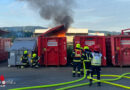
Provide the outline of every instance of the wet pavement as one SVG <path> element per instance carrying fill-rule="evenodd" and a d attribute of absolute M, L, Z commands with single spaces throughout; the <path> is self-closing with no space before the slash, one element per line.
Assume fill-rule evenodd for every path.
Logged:
<path fill-rule="evenodd" d="M 7 90 L 13 88 L 25 87 L 30 86 L 44 85 L 53 84 L 59 83 L 66 82 L 74 80 L 79 79 L 78 77 L 72 77 L 71 73 L 72 71 L 72 67 L 42 67 L 38 69 L 31 68 L 27 68 L 21 69 L 14 67 L 9 68 L 7 67 L 7 63 L 0 63 L 0 75 L 4 75 L 6 82 L 10 83 L 4 87 L 0 87 L 0 90 Z M 96 83 L 91 86 L 92 87 L 86 86 L 70 89 L 71 90 L 88 90 L 86 89 L 93 90 L 125 90 L 125 89 L 102 83 L 102 86 L 100 87 L 98 87 Z M 101 73 L 104 74 L 114 74 L 119 75 L 125 73 L 130 72 L 130 67 L 122 67 L 124 68 L 116 67 L 102 67 L 102 69 Z M 130 79 L 120 79 L 122 80 L 114 81 L 114 83 L 122 84 L 123 85 L 130 86 Z M 55 90 L 55 89 L 67 86 L 70 86 L 68 85 L 64 85 L 66 86 L 53 87 L 49 88 L 35 89 L 32 90 Z M 89 81 L 86 79 L 82 81 L 77 83 L 71 84 L 70 85 L 80 84 L 81 83 L 85 83 Z M 104 78 L 103 76 L 102 78 Z"/>

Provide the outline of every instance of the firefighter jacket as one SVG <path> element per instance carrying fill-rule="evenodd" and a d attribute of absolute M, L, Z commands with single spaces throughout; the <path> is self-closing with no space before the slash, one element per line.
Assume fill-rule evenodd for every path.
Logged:
<path fill-rule="evenodd" d="M 85 50 L 82 55 L 83 59 L 83 61 L 88 62 L 90 62 L 90 64 L 93 57 L 92 54 L 90 50 Z"/>
<path fill-rule="evenodd" d="M 93 58 L 91 62 L 91 65 L 96 66 L 101 66 L 101 60 L 102 54 L 97 52 L 93 52 L 92 54 Z"/>
<path fill-rule="evenodd" d="M 81 62 L 82 50 L 80 48 L 76 48 L 73 52 L 72 54 L 73 60 L 73 62 Z"/>
<path fill-rule="evenodd" d="M 28 63 L 28 54 L 23 54 L 22 59 L 21 57 L 21 62 L 24 63 Z"/>
<path fill-rule="evenodd" d="M 38 60 L 38 56 L 34 57 L 31 58 L 31 63 L 37 63 L 39 59 Z"/>

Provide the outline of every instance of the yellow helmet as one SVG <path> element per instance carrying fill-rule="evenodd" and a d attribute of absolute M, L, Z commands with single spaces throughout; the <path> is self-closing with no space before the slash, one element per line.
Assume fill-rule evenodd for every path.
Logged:
<path fill-rule="evenodd" d="M 29 52 L 26 50 L 25 49 L 24 54 L 27 54 Z"/>
<path fill-rule="evenodd" d="M 76 44 L 76 48 L 80 48 L 80 44 Z"/>
<path fill-rule="evenodd" d="M 89 51 L 89 47 L 88 46 L 84 46 L 84 49 L 88 49 Z"/>
<path fill-rule="evenodd" d="M 38 56 L 34 53 L 33 56 L 34 57 Z"/>

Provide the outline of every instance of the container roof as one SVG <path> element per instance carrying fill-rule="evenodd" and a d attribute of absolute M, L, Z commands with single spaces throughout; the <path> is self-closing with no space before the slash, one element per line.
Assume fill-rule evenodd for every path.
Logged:
<path fill-rule="evenodd" d="M 76 28 L 69 28 L 67 31 L 67 33 L 88 33 L 88 29 Z"/>
<path fill-rule="evenodd" d="M 69 28 L 66 33 L 88 33 L 88 29 L 84 29 L 76 28 Z M 44 33 L 48 31 L 50 29 L 36 29 L 34 33 Z"/>
<path fill-rule="evenodd" d="M 41 35 L 41 36 L 44 35 L 42 36 L 47 36 L 52 34 L 57 33 L 61 31 L 66 30 L 64 26 L 65 25 L 61 25 L 50 29 Z"/>
<path fill-rule="evenodd" d="M 0 35 L 6 34 L 10 32 L 6 31 L 0 29 Z"/>
<path fill-rule="evenodd" d="M 105 36 L 105 34 L 103 33 L 88 33 L 88 35 L 97 36 Z"/>
<path fill-rule="evenodd" d="M 36 38 L 19 38 L 15 40 L 11 48 L 9 49 L 12 50 L 32 50 L 33 51 L 35 49 L 36 45 Z"/>

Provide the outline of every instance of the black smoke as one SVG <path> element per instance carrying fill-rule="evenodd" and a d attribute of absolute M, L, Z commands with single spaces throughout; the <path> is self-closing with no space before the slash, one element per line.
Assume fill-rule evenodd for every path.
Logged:
<path fill-rule="evenodd" d="M 38 11 L 41 17 L 47 20 L 52 20 L 55 25 L 57 25 L 64 24 L 67 29 L 73 22 L 73 17 L 72 13 L 73 15 L 73 11 L 72 9 L 74 5 L 74 0 L 19 0 L 22 1 L 27 2 L 29 7 L 30 7 L 34 10 Z"/>

